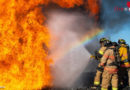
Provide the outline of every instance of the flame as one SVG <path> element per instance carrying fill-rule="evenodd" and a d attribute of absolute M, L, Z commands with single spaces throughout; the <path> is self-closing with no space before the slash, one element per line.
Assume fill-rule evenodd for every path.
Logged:
<path fill-rule="evenodd" d="M 78 6 L 83 5 L 83 0 L 53 0 L 53 2 L 57 4 L 63 8 L 71 8 L 75 7 L 76 4 Z"/>
<path fill-rule="evenodd" d="M 44 22 L 46 19 L 42 12 L 42 5 L 47 5 L 51 2 L 52 4 L 52 2 L 57 4 L 63 8 L 72 8 L 76 6 L 80 6 L 84 4 L 84 0 L 0 0 L 0 8 L 1 6 L 0 13 L 0 86 L 4 86 L 6 90 L 25 90 L 40 89 L 47 86 L 52 86 L 52 77 L 50 72 L 50 68 L 49 66 L 52 60 L 49 57 L 49 53 L 50 43 L 49 45 L 50 40 L 50 36 L 48 28 L 44 26 Z M 99 11 L 98 10 L 94 10 L 95 8 L 89 6 L 90 10 L 93 13 L 91 14 L 95 14 Z M 88 0 L 89 5 L 90 4 L 90 0 Z"/>
<path fill-rule="evenodd" d="M 100 6 L 100 0 L 89 0 L 87 1 L 86 10 L 87 8 L 90 12 L 90 16 L 95 16 L 96 19 L 100 18 L 99 17 L 100 9 L 99 4 Z"/>
<path fill-rule="evenodd" d="M 83 6 L 87 9 L 86 10 L 90 12 L 90 14 L 89 12 L 90 16 L 94 16 L 96 20 L 97 19 L 98 21 L 100 10 L 100 0 L 52 0 L 52 2 L 58 4 L 60 7 L 65 8 L 74 8 L 76 6 Z"/>
<path fill-rule="evenodd" d="M 51 78 L 49 65 L 51 60 L 48 57 L 48 52 L 50 37 L 48 30 L 43 24 L 43 22 L 45 18 L 42 13 L 41 8 L 38 4 L 46 4 L 49 2 L 42 0 L 12 0 L 4 1 L 6 0 L 1 0 L 0 3 L 0 8 L 1 6 L 0 13 L 0 86 L 2 86 L 6 88 L 4 89 L 11 90 L 25 90 L 40 89 L 43 87 L 47 86 L 51 86 Z"/>

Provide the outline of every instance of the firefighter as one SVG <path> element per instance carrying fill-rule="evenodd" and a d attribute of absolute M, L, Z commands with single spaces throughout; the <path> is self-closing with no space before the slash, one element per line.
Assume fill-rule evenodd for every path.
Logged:
<path fill-rule="evenodd" d="M 101 38 L 100 41 L 100 45 L 101 47 L 98 52 L 96 50 L 95 54 L 95 58 L 97 61 L 98 59 L 100 63 L 100 60 L 104 53 L 106 49 L 106 46 L 104 46 L 104 42 L 108 39 L 104 38 Z M 101 68 L 100 65 L 98 65 L 96 75 L 94 79 L 94 87 L 93 85 L 92 89 L 95 89 L 100 86 L 101 77 L 103 70 L 102 66 Z"/>
<path fill-rule="evenodd" d="M 117 75 L 118 69 L 118 65 L 116 60 L 115 51 L 115 44 L 111 43 L 113 42 L 107 41 L 106 44 L 108 47 L 103 56 L 101 59 L 100 66 L 104 67 L 104 71 L 102 77 L 102 79 L 101 90 L 108 90 L 108 88 L 110 84 L 111 81 L 112 86 L 112 90 L 118 90 L 118 73 Z"/>
<path fill-rule="evenodd" d="M 121 63 L 119 71 L 119 75 L 120 83 L 119 84 L 124 87 L 128 84 L 128 75 L 130 72 L 130 71 L 126 71 L 130 69 L 128 69 L 129 67 L 128 54 L 128 45 L 127 45 L 125 40 L 124 39 L 120 39 L 118 40 L 119 46 L 119 53 L 120 55 Z M 128 72 L 129 72 L 129 73 L 128 74 Z"/>

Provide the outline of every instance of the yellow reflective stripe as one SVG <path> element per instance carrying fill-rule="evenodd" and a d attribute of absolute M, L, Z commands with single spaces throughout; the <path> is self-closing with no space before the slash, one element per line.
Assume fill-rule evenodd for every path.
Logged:
<path fill-rule="evenodd" d="M 94 85 L 100 85 L 100 82 L 94 82 Z"/>
<path fill-rule="evenodd" d="M 112 88 L 112 90 L 118 90 L 118 88 Z"/>
<path fill-rule="evenodd" d="M 102 56 L 103 55 L 103 51 L 100 50 L 99 52 Z"/>
<path fill-rule="evenodd" d="M 109 89 L 101 88 L 101 90 L 107 90 Z"/>

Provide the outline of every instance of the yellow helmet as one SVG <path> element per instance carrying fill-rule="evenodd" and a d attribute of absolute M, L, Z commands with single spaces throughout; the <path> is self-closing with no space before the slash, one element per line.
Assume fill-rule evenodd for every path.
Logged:
<path fill-rule="evenodd" d="M 123 39 L 119 39 L 118 42 L 118 44 L 126 44 L 126 41 Z"/>
<path fill-rule="evenodd" d="M 99 42 L 102 43 L 105 41 L 107 41 L 107 39 L 105 38 L 101 38 Z"/>

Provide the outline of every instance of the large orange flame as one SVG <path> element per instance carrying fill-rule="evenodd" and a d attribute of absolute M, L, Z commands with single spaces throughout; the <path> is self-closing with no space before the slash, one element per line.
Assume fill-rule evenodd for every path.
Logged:
<path fill-rule="evenodd" d="M 41 8 L 40 8 L 39 4 L 44 4 L 48 3 L 41 0 L 11 0 L 5 1 L 7 0 L 1 0 L 0 3 L 0 8 L 1 6 L 0 13 L 0 86 L 4 86 L 6 90 L 24 90 L 41 89 L 42 87 L 49 86 L 51 85 L 51 81 L 50 70 L 49 66 L 50 60 L 47 58 L 48 54 L 49 43 L 50 37 L 48 31 L 46 27 L 42 25 L 45 18 L 42 14 Z"/>

